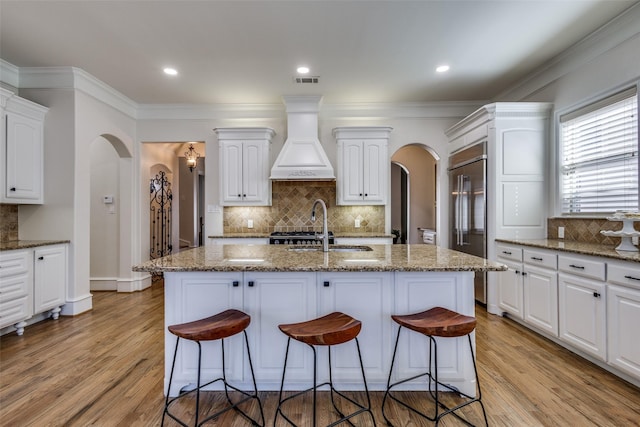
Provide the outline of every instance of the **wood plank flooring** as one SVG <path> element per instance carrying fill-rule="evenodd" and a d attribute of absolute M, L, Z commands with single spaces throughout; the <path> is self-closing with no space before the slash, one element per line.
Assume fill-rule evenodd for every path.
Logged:
<path fill-rule="evenodd" d="M 131 294 L 103 292 L 94 293 L 94 310 L 79 316 L 46 321 L 27 327 L 22 338 L 12 334 L 0 337 L 0 426 L 151 426 L 160 424 L 164 399 L 162 394 L 163 372 L 163 286 L 161 280 L 145 291 Z M 632 385 L 509 320 L 487 314 L 478 308 L 477 355 L 484 400 L 491 426 L 640 426 L 640 389 Z M 406 427 L 432 424 L 411 418 L 406 410 L 395 407 L 391 410 L 394 425 Z M 272 425 L 277 397 L 276 392 L 260 392 L 268 424 Z M 247 426 L 246 421 L 230 412 L 209 425 L 228 426 Z M 378 425 L 385 425 L 380 409 L 382 392 L 371 393 L 374 413 Z M 328 400 L 324 395 L 321 400 L 322 422 L 335 419 Z M 406 393 L 404 397 L 418 404 L 427 404 L 424 394 Z M 476 404 L 464 411 L 475 422 L 479 422 L 480 410 Z M 206 393 L 208 401 L 213 405 L 222 401 L 221 393 Z M 440 423 L 443 427 L 461 425 L 454 417 L 447 417 Z M 290 411 L 305 416 L 307 400 Z M 364 426 L 373 425 L 369 420 L 359 416 L 353 423 Z M 254 405 L 246 407 L 249 412 L 257 413 Z M 178 425 L 169 421 L 165 425 Z"/>

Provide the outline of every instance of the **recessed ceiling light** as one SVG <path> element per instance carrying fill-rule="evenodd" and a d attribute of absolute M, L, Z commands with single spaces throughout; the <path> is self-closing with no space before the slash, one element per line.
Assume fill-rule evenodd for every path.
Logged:
<path fill-rule="evenodd" d="M 308 67 L 304 66 L 301 66 L 297 68 L 297 72 L 300 74 L 305 74 L 309 73 L 310 69 Z"/>
<path fill-rule="evenodd" d="M 163 69 L 163 70 L 165 74 L 174 76 L 178 74 L 178 72 L 176 69 L 168 67 L 167 67 Z"/>
<path fill-rule="evenodd" d="M 450 67 L 447 65 L 441 65 L 436 68 L 436 72 L 441 73 L 443 73 L 449 71 Z"/>

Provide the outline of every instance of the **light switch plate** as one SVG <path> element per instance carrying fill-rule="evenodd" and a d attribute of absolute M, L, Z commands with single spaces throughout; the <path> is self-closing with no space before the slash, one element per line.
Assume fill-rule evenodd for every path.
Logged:
<path fill-rule="evenodd" d="M 252 219 L 248 219 L 247 223 L 247 227 L 250 229 L 252 229 L 254 226 L 253 220 Z"/>
<path fill-rule="evenodd" d="M 558 238 L 560 239 L 564 239 L 564 234 L 565 228 L 563 227 L 558 227 Z"/>

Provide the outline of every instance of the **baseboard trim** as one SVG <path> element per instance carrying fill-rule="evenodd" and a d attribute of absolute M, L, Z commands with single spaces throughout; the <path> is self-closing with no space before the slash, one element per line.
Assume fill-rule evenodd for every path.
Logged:
<path fill-rule="evenodd" d="M 88 294 L 77 298 L 73 300 L 67 300 L 63 306 L 60 315 L 67 316 L 74 316 L 83 313 L 92 309 L 92 294 Z"/>

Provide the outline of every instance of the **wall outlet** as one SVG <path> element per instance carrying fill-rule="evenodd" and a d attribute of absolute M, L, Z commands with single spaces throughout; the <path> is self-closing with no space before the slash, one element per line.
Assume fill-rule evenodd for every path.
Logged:
<path fill-rule="evenodd" d="M 250 229 L 252 229 L 254 226 L 253 220 L 252 219 L 248 219 L 247 223 L 247 227 Z"/>
<path fill-rule="evenodd" d="M 564 239 L 565 229 L 564 227 L 558 227 L 558 238 L 560 239 Z"/>
<path fill-rule="evenodd" d="M 637 236 L 632 236 L 632 244 L 637 245 L 639 244 L 639 237 Z"/>
<path fill-rule="evenodd" d="M 360 228 L 361 224 L 361 220 L 359 219 L 355 219 L 355 223 L 354 224 L 355 228 Z"/>

